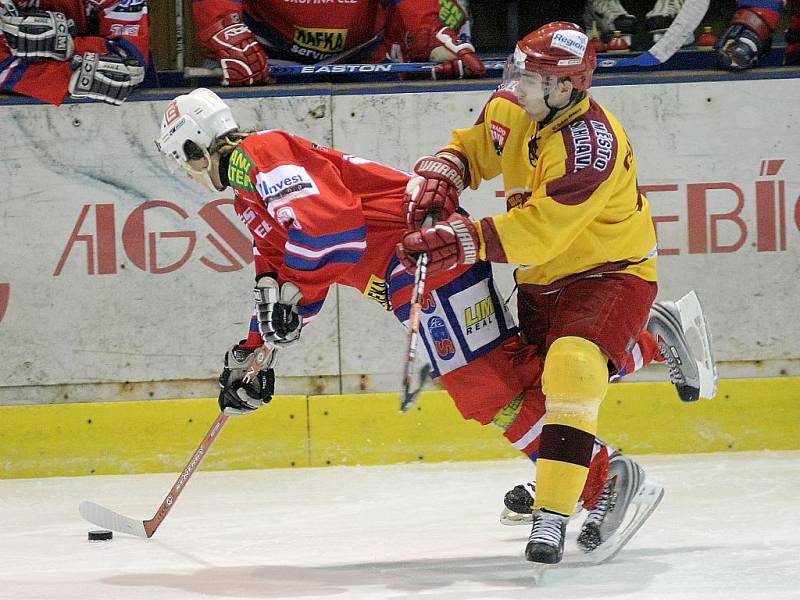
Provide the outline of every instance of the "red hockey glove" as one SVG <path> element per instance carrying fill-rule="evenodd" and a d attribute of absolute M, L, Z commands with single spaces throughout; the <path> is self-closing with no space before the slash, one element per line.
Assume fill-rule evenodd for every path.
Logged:
<path fill-rule="evenodd" d="M 446 27 L 436 32 L 436 39 L 442 44 L 431 51 L 431 60 L 442 63 L 432 69 L 432 79 L 457 79 L 482 77 L 486 70 L 484 65 L 478 57 L 472 44 L 458 41 L 457 34 L 451 29 Z"/>
<path fill-rule="evenodd" d="M 208 27 L 199 33 L 199 38 L 203 44 L 221 64 L 223 75 L 222 84 L 228 86 L 244 86 L 267 81 L 269 74 L 268 59 L 265 51 L 256 39 L 253 33 L 245 24 L 241 23 L 240 16 L 234 13 L 227 16 Z"/>
<path fill-rule="evenodd" d="M 406 217 L 406 221 L 410 229 L 420 228 L 426 215 L 430 212 L 436 214 L 438 219 L 443 220 L 455 211 L 459 204 L 459 196 L 465 187 L 465 167 L 458 158 L 451 154 L 442 154 L 434 156 L 425 156 L 418 159 L 413 170 L 416 175 L 409 180 L 404 198 L 404 210 Z"/>
<path fill-rule="evenodd" d="M 479 248 L 479 239 L 476 227 L 468 218 L 455 212 L 446 221 L 438 223 L 431 227 L 407 233 L 397 247 L 397 256 L 407 271 L 413 272 L 416 267 L 416 254 L 427 253 L 429 258 L 427 268 L 429 274 L 445 271 L 456 267 L 462 264 L 471 264 L 476 262 Z"/>

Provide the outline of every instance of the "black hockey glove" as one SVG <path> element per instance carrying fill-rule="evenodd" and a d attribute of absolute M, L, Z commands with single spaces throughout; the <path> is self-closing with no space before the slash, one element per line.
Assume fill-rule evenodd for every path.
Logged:
<path fill-rule="evenodd" d="M 254 292 L 259 324 L 259 330 L 264 341 L 284 348 L 299 339 L 302 326 L 302 319 L 298 313 L 296 305 L 303 297 L 298 287 L 290 282 L 280 285 L 276 279 L 269 275 L 264 275 L 258 279 Z"/>
<path fill-rule="evenodd" d="M 69 93 L 74 98 L 91 98 L 115 105 L 121 105 L 133 90 L 137 86 L 144 80 L 144 67 L 134 58 L 125 58 L 112 54 L 101 55 L 91 52 L 87 52 L 82 55 L 75 56 L 72 61 L 72 67 L 75 71 L 72 76 L 69 83 Z"/>
<path fill-rule="evenodd" d="M 273 368 L 276 360 L 276 353 L 272 352 L 272 358 L 250 383 L 244 384 L 243 379 L 255 356 L 253 350 L 243 348 L 238 344 L 225 354 L 224 367 L 219 378 L 221 389 L 218 400 L 221 411 L 230 416 L 235 416 L 248 414 L 271 401 L 274 390 L 275 377 Z"/>
<path fill-rule="evenodd" d="M 71 59 L 74 53 L 74 46 L 73 37 L 76 33 L 74 22 L 66 17 L 63 13 L 50 11 L 31 11 L 21 16 L 9 14 L 0 17 L 0 27 L 12 54 L 19 57 L 42 58 L 48 58 L 60 61 L 66 61 Z"/>

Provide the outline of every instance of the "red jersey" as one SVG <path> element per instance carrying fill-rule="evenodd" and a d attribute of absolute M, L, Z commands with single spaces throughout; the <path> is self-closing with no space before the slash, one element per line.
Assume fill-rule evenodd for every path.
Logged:
<path fill-rule="evenodd" d="M 304 64 L 313 64 L 321 62 L 383 62 L 389 54 L 394 60 L 429 60 L 431 50 L 441 43 L 435 39 L 435 33 L 444 26 L 439 19 L 439 0 L 195 0 L 192 5 L 197 31 L 203 31 L 227 15 L 238 14 L 266 49 L 269 58 Z"/>
<path fill-rule="evenodd" d="M 297 311 L 307 320 L 319 311 L 331 285 L 339 283 L 353 287 L 388 306 L 378 295 L 385 294 L 388 267 L 394 256 L 394 250 L 405 229 L 402 201 L 409 174 L 324 147 L 283 131 L 271 130 L 248 136 L 230 156 L 228 180 L 235 193 L 235 210 L 253 235 L 256 273 L 276 273 L 280 283 L 290 281 L 298 285 L 303 295 Z"/>
<path fill-rule="evenodd" d="M 103 54 L 112 53 L 137 59 L 143 66 L 149 63 L 149 30 L 147 0 L 16 0 L 16 6 L 22 15 L 28 10 L 42 10 L 60 12 L 75 23 L 77 34 L 74 40 L 75 54 L 80 55 L 88 51 Z M 69 62 L 50 59 L 16 57 L 11 54 L 0 32 L 0 90 L 26 95 L 56 105 L 61 104 L 68 94 L 68 84 L 73 71 Z"/>

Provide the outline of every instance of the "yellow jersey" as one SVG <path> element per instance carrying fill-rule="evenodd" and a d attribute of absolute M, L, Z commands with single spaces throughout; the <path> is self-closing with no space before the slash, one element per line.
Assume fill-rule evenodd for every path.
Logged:
<path fill-rule="evenodd" d="M 476 124 L 470 128 L 454 130 L 452 142 L 443 150 L 459 155 L 468 166 L 470 187 L 476 190 L 482 181 L 502 175 L 507 207 L 506 213 L 482 219 L 476 223 L 480 239 L 479 259 L 523 265 L 516 272 L 517 283 L 532 291 L 549 291 L 558 289 L 574 278 L 609 272 L 629 273 L 648 281 L 657 281 L 656 237 L 648 201 L 638 188 L 636 159 L 624 130 L 616 118 L 588 95 L 563 115 L 540 129 L 517 102 L 513 93 L 500 89 L 490 98 Z"/>

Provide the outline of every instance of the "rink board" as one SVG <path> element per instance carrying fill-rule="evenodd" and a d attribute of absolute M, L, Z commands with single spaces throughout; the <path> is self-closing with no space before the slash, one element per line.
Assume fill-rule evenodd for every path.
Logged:
<path fill-rule="evenodd" d="M 507 444 L 498 429 L 462 420 L 446 392 L 424 392 L 417 407 L 403 416 L 398 411 L 398 395 L 393 393 L 328 396 L 279 396 L 268 406 L 247 417 L 230 419 L 202 468 L 211 470 L 503 459 L 520 455 Z M 180 471 L 218 413 L 213 398 L 169 401 L 118 402 L 0 407 L 0 479 L 11 478 Z M 800 378 L 780 378 L 728 380 L 721 382 L 717 399 L 689 404 L 680 403 L 672 386 L 665 383 L 625 383 L 612 385 L 602 409 L 600 435 L 613 445 L 631 453 L 687 453 L 735 450 L 800 450 L 800 401 L 797 396 Z"/>
<path fill-rule="evenodd" d="M 4 106 L 0 123 L 1 139 L 26 141 L 0 162 L 0 180 L 14 183 L 0 192 L 0 404 L 13 404 L 208 397 L 226 349 L 245 334 L 251 310 L 253 273 L 251 244 L 231 206 L 231 193 L 206 193 L 185 177 L 175 177 L 162 165 L 153 142 L 168 96 L 140 96 L 118 108 L 97 103 Z M 796 133 L 800 103 L 785 101 L 800 94 L 800 77 L 777 80 L 598 86 L 592 93 L 622 121 L 638 155 L 639 181 L 650 201 L 659 240 L 659 298 L 676 299 L 694 288 L 704 302 L 722 377 L 800 376 L 800 325 L 785 299 L 798 297 L 798 251 L 800 244 L 800 138 Z M 220 90 L 243 127 L 281 128 L 365 158 L 408 170 L 417 158 L 449 142 L 451 128 L 473 124 L 491 90 L 488 80 L 484 89 L 412 88 L 416 93 L 335 87 Z M 303 332 L 303 342 L 281 352 L 278 389 L 285 394 L 320 394 L 392 391 L 401 379 L 404 333 L 392 314 L 354 289 L 333 288 L 319 318 Z M 505 211 L 500 179 L 463 193 L 463 205 L 477 217 Z M 509 269 L 500 268 L 499 285 L 504 296 L 513 289 Z M 663 382 L 663 367 L 635 376 Z"/>

